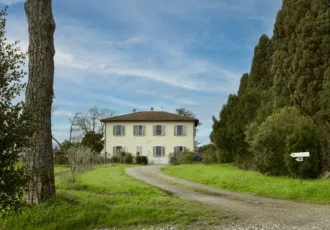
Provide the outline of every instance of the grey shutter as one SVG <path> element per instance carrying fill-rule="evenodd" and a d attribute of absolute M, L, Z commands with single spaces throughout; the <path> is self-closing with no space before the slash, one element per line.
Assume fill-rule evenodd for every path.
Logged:
<path fill-rule="evenodd" d="M 113 155 L 117 154 L 116 153 L 116 146 L 113 146 Z"/>
<path fill-rule="evenodd" d="M 126 126 L 122 125 L 122 135 L 125 136 L 125 127 Z"/>
<path fill-rule="evenodd" d="M 174 146 L 174 153 L 177 153 L 177 148 L 178 147 Z"/>
<path fill-rule="evenodd" d="M 165 136 L 165 126 L 166 125 L 162 126 L 162 136 Z"/>
<path fill-rule="evenodd" d="M 153 155 L 155 158 L 156 154 L 156 146 L 154 146 L 153 149 Z"/>
<path fill-rule="evenodd" d="M 185 124 L 183 127 L 183 135 L 186 136 L 187 134 L 187 126 Z"/>
<path fill-rule="evenodd" d="M 113 129 L 113 136 L 117 135 L 116 134 L 116 126 L 114 124 Z"/>
<path fill-rule="evenodd" d="M 147 135 L 145 134 L 146 132 L 146 126 L 144 125 L 143 124 L 142 129 L 143 133 L 142 134 L 143 136 Z"/>
<path fill-rule="evenodd" d="M 175 125 L 174 128 L 174 135 L 177 136 L 177 125 Z"/>
<path fill-rule="evenodd" d="M 162 157 L 165 156 L 165 147 L 162 147 L 161 150 L 161 155 Z"/>
<path fill-rule="evenodd" d="M 136 136 L 136 126 L 134 124 L 133 129 L 133 136 Z"/>
<path fill-rule="evenodd" d="M 153 134 L 155 137 L 156 133 L 156 126 L 154 124 L 153 129 Z"/>

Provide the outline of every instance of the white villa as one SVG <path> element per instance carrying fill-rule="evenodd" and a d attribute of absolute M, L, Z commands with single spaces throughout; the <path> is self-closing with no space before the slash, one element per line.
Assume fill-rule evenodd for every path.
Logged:
<path fill-rule="evenodd" d="M 140 156 L 148 156 L 149 163 L 158 164 L 168 164 L 169 160 L 169 153 L 179 152 L 186 148 L 192 151 L 195 149 L 196 126 L 200 123 L 198 119 L 179 115 L 161 111 L 147 111 L 145 112 L 134 112 L 129 114 L 107 118 L 102 120 L 105 124 L 105 151 L 108 157 L 118 154 L 123 151 L 132 153 L 135 157 L 138 152 Z"/>

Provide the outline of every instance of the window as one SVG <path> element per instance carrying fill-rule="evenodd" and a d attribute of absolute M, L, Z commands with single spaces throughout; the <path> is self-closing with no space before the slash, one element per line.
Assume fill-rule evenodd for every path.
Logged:
<path fill-rule="evenodd" d="M 165 134 L 165 126 L 159 125 L 154 125 L 153 128 L 153 135 L 156 136 L 164 136 Z"/>
<path fill-rule="evenodd" d="M 125 126 L 123 125 L 117 125 L 113 126 L 113 135 L 116 136 L 124 136 L 125 134 Z"/>
<path fill-rule="evenodd" d="M 176 125 L 174 128 L 174 135 L 177 136 L 186 136 L 186 126 L 184 125 Z"/>
<path fill-rule="evenodd" d="M 145 126 L 141 125 L 134 125 L 134 136 L 145 136 Z"/>
<path fill-rule="evenodd" d="M 136 146 L 136 155 L 138 156 L 142 156 L 143 154 L 143 146 Z"/>
<path fill-rule="evenodd" d="M 153 156 L 156 157 L 164 157 L 165 155 L 165 147 L 159 146 L 154 146 L 153 149 Z"/>
<path fill-rule="evenodd" d="M 184 151 L 184 146 L 175 146 L 174 149 L 174 153 L 179 153 Z"/>
<path fill-rule="evenodd" d="M 118 155 L 124 151 L 124 150 L 123 146 L 113 146 L 113 155 Z"/>

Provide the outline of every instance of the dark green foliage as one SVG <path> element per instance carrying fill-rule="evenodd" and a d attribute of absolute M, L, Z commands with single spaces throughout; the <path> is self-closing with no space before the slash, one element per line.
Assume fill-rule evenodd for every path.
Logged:
<path fill-rule="evenodd" d="M 300 177 L 305 179 L 310 178 L 317 178 L 320 174 L 322 172 L 321 167 L 321 161 L 319 140 L 319 136 L 317 128 L 311 119 L 306 118 L 301 120 L 297 127 L 295 127 L 293 133 L 287 137 L 286 142 L 286 149 L 285 162 L 289 172 L 292 177 Z M 307 151 L 310 153 L 310 157 L 306 157 L 303 162 L 298 162 L 290 156 L 291 153 L 296 152 L 304 152 Z"/>
<path fill-rule="evenodd" d="M 169 163 L 173 165 L 178 165 L 180 164 L 180 160 L 179 155 L 178 153 L 170 153 L 169 156 Z"/>
<path fill-rule="evenodd" d="M 68 157 L 67 157 L 65 152 L 61 151 L 54 151 L 54 164 L 57 165 L 57 164 L 64 165 L 69 165 L 69 162 Z"/>
<path fill-rule="evenodd" d="M 215 146 L 212 144 L 205 144 L 207 145 L 203 145 L 199 147 L 198 148 L 198 153 L 203 153 L 207 151 L 207 150 L 211 148 L 215 149 Z"/>
<path fill-rule="evenodd" d="M 127 152 L 121 152 L 120 154 L 113 156 L 110 158 L 110 162 L 112 163 L 129 164 L 133 164 L 134 162 L 134 158 L 132 154 Z"/>
<path fill-rule="evenodd" d="M 86 133 L 83 139 L 82 140 L 81 144 L 85 146 L 90 148 L 92 150 L 95 155 L 99 155 L 102 150 L 104 147 L 103 135 L 99 133 L 96 133 L 92 131 L 87 133 Z"/>
<path fill-rule="evenodd" d="M 255 48 L 254 53 L 254 57 L 252 62 L 251 71 L 249 77 L 248 84 L 249 88 L 253 88 L 252 87 L 256 88 L 260 90 L 264 90 L 268 89 L 272 86 L 273 82 L 273 80 L 272 76 L 270 72 L 270 67 L 272 62 L 272 58 L 273 50 L 271 41 L 267 35 L 262 35 L 259 41 L 259 43 Z"/>
<path fill-rule="evenodd" d="M 192 164 L 194 160 L 194 153 L 186 149 L 184 151 L 177 153 L 170 153 L 169 158 L 169 163 L 174 165 L 183 164 Z"/>
<path fill-rule="evenodd" d="M 315 177 L 330 169 L 330 48 L 330 9 L 326 1 L 320 0 L 311 1 L 299 0 L 283 0 L 283 6 L 277 15 L 274 27 L 274 34 L 272 38 L 262 35 L 255 49 L 250 73 L 242 76 L 237 95 L 229 95 L 228 101 L 221 109 L 219 120 L 213 117 L 213 128 L 210 138 L 217 148 L 218 159 L 222 162 L 229 163 L 233 162 L 241 168 L 252 169 L 258 169 L 262 172 L 274 175 L 284 175 L 288 173 L 293 176 L 297 175 L 291 163 L 296 163 L 287 161 L 290 171 L 283 162 L 287 136 L 292 135 L 289 139 L 292 146 L 300 146 L 300 140 L 308 137 L 309 130 L 312 134 L 315 127 L 318 138 L 317 144 L 311 136 L 307 145 L 301 148 L 313 149 L 317 147 L 319 152 L 304 163 L 304 177 Z M 301 128 L 299 122 L 293 116 L 299 116 L 301 120 L 312 119 L 313 129 Z M 286 106 L 296 107 L 288 109 L 276 111 Z M 307 167 L 309 160 L 312 168 Z M 317 163 L 322 159 L 321 164 Z M 278 119 L 282 116 L 283 120 Z"/>
<path fill-rule="evenodd" d="M 275 90 L 279 106 L 286 105 L 295 105 L 302 109 L 308 115 L 313 116 L 320 109 L 319 98 L 319 92 L 322 88 L 323 74 L 330 63 L 330 11 L 328 6 L 325 1 L 321 0 L 310 1 L 296 0 L 286 0 L 278 14 L 274 30 L 273 44 L 276 51 L 273 58 L 272 72 L 274 76 Z"/>
<path fill-rule="evenodd" d="M 0 216 L 4 217 L 11 214 L 20 212 L 24 206 L 23 196 L 27 186 L 27 179 L 25 167 L 19 162 L 20 156 L 28 146 L 28 140 L 32 130 L 30 126 L 31 122 L 23 102 L 14 103 L 14 101 L 21 93 L 25 87 L 21 80 L 25 74 L 23 68 L 26 55 L 20 52 L 20 50 L 17 46 L 18 42 L 12 44 L 8 44 L 5 37 L 6 15 L 7 6 L 4 10 L 0 11 Z"/>
<path fill-rule="evenodd" d="M 205 164 L 212 164 L 217 163 L 219 162 L 217 157 L 216 154 L 216 149 L 214 148 L 210 148 L 205 152 L 203 154 L 203 158 L 202 162 Z"/>
<path fill-rule="evenodd" d="M 141 163 L 139 164 L 147 165 L 148 163 L 148 158 L 145 156 L 140 156 L 141 158 Z"/>

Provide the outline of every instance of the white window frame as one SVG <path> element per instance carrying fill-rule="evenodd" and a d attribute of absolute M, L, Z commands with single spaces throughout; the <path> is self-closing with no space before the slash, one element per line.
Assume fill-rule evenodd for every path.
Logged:
<path fill-rule="evenodd" d="M 185 150 L 185 146 L 174 146 L 174 153 L 179 153 L 184 151 Z M 181 150 L 178 148 L 182 148 L 182 150 Z"/>
<path fill-rule="evenodd" d="M 137 152 L 140 152 L 139 156 L 143 156 L 143 147 L 141 144 L 140 146 L 136 146 L 136 155 L 137 157 Z"/>
<path fill-rule="evenodd" d="M 136 136 L 145 136 L 145 125 L 134 125 L 133 128 L 133 135 Z M 142 132 L 140 133 L 141 132 L 136 132 L 136 127 L 142 127 L 141 131 L 139 128 L 139 130 L 137 130 Z"/>
<path fill-rule="evenodd" d="M 165 147 L 163 146 L 154 146 L 153 149 L 153 157 L 159 157 L 157 158 L 165 157 L 166 153 L 165 151 Z M 161 148 L 160 150 L 161 152 L 159 156 L 157 153 L 157 148 Z"/>
<path fill-rule="evenodd" d="M 187 134 L 187 126 L 185 125 L 175 125 L 174 128 L 174 135 L 177 136 L 186 136 Z M 177 130 L 178 126 L 182 126 L 182 135 L 178 135 L 178 131 L 177 133 L 178 129 Z"/>
<path fill-rule="evenodd" d="M 153 136 L 165 136 L 165 126 L 163 125 L 154 125 L 153 128 Z M 159 134 L 157 134 L 157 126 L 161 126 L 161 133 Z"/>
<path fill-rule="evenodd" d="M 114 125 L 113 128 L 113 136 L 125 136 L 125 126 L 123 125 Z M 121 127 L 120 129 L 120 133 L 117 133 L 118 129 L 117 131 L 117 127 Z"/>

